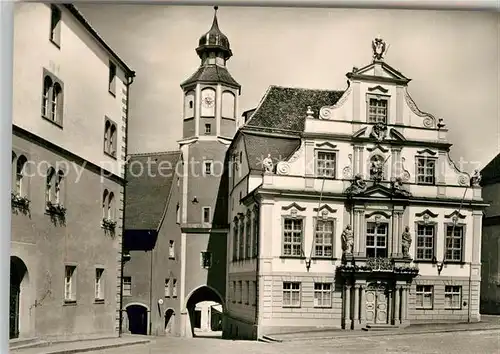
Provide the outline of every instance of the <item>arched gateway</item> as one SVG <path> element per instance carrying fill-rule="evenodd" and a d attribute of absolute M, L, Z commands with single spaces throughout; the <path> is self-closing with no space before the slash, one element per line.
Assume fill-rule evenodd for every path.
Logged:
<path fill-rule="evenodd" d="M 216 290 L 209 286 L 205 285 L 197 288 L 190 293 L 186 299 L 185 307 L 187 311 L 187 318 L 185 318 L 185 336 L 195 336 L 194 328 L 197 327 L 197 328 L 201 327 L 201 322 L 208 321 L 209 325 L 208 328 L 210 330 L 221 327 L 222 323 L 214 323 L 214 316 L 218 322 L 222 321 L 220 314 L 225 312 L 225 305 L 222 296 Z M 212 306 L 206 309 L 200 311 L 196 309 L 196 304 L 206 304 L 211 302 L 219 304 L 221 308 L 220 311 L 212 311 Z M 204 316 L 208 314 L 208 318 Z"/>
<path fill-rule="evenodd" d="M 23 304 L 23 300 L 24 290 L 28 281 L 28 271 L 24 262 L 19 258 L 13 255 L 10 260 L 10 298 L 9 321 L 9 339 L 18 338 L 20 333 L 20 318 L 21 308 Z M 21 324 L 25 326 L 27 324 Z"/>

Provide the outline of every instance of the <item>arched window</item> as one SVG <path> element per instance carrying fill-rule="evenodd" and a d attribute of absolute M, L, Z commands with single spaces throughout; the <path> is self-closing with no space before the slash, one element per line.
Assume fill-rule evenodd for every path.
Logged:
<path fill-rule="evenodd" d="M 194 91 L 190 91 L 185 94 L 184 103 L 184 118 L 190 118 L 194 117 L 194 105 L 195 95 Z"/>
<path fill-rule="evenodd" d="M 227 118 L 234 118 L 235 116 L 235 96 L 232 92 L 226 91 L 222 93 L 222 117 Z"/>
<path fill-rule="evenodd" d="M 45 190 L 45 195 L 46 203 L 53 202 L 54 202 L 53 187 L 54 178 L 55 174 L 55 171 L 53 167 L 50 167 L 47 172 Z"/>
<path fill-rule="evenodd" d="M 102 215 L 103 219 L 107 218 L 107 200 L 108 194 L 109 194 L 107 189 L 105 189 L 103 193 L 102 202 Z"/>
<path fill-rule="evenodd" d="M 116 147 L 114 143 L 115 141 L 116 127 L 115 125 L 111 125 L 110 132 L 109 140 L 109 144 L 110 148 L 109 149 L 110 153 L 112 156 L 116 156 Z"/>
<path fill-rule="evenodd" d="M 24 196 L 26 193 L 26 189 L 24 177 L 25 167 L 26 169 L 27 158 L 23 155 L 22 155 L 17 158 L 16 167 L 15 191 L 15 193 L 18 195 Z"/>
<path fill-rule="evenodd" d="M 109 136 L 111 124 L 107 119 L 105 123 L 104 141 L 104 151 L 109 151 Z"/>
<path fill-rule="evenodd" d="M 51 116 L 50 118 L 55 122 L 59 122 L 60 121 L 59 116 L 61 108 L 61 101 L 62 91 L 61 86 L 57 83 L 55 83 L 53 87 L 52 99 Z"/>
<path fill-rule="evenodd" d="M 44 80 L 44 84 L 42 100 L 42 116 L 46 117 L 50 116 L 49 115 L 50 95 L 51 93 L 53 83 L 50 77 L 49 76 L 45 76 Z"/>
<path fill-rule="evenodd" d="M 114 194 L 111 192 L 110 192 L 108 197 L 107 210 L 107 218 L 110 220 L 114 220 Z"/>
<path fill-rule="evenodd" d="M 60 170 L 59 170 L 56 177 L 54 191 L 55 189 L 55 203 L 62 205 L 63 195 L 62 191 L 64 180 L 64 172 Z"/>

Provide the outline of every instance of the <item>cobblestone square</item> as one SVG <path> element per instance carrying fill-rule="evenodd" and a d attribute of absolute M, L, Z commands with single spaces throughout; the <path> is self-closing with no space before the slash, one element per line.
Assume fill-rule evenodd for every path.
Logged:
<path fill-rule="evenodd" d="M 363 336 L 318 340 L 310 340 L 294 342 L 286 342 L 273 344 L 250 341 L 236 341 L 213 338 L 196 338 L 192 339 L 178 338 L 160 338 L 147 345 L 142 345 L 92 352 L 102 354 L 153 354 L 176 353 L 189 354 L 193 353 L 214 354 L 236 353 L 241 354 L 276 354 L 280 353 L 295 354 L 359 353 L 380 354 L 384 353 L 427 354 L 454 354 L 458 353 L 477 354 L 491 354 L 500 352 L 500 330 L 486 330 L 482 331 L 455 332 L 423 334 L 414 334 L 379 336 Z"/>

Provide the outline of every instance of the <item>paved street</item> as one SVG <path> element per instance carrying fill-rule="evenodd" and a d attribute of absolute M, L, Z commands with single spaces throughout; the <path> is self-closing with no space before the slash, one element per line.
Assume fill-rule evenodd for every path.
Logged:
<path fill-rule="evenodd" d="M 289 354 L 354 353 L 385 353 L 442 354 L 446 353 L 487 354 L 500 352 L 500 330 L 486 330 L 465 332 L 380 336 L 344 338 L 271 344 L 258 342 L 238 341 L 232 341 L 210 338 L 185 339 L 181 338 L 160 338 L 147 345 L 135 346 L 92 352 L 102 354 L 151 354 L 176 353 L 188 354 L 192 353 L 215 354 L 235 353 L 242 354 L 274 354 L 285 353 Z"/>

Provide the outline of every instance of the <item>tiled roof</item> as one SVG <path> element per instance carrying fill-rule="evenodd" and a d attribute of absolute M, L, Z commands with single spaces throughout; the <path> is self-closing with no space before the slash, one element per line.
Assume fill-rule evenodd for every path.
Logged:
<path fill-rule="evenodd" d="M 163 217 L 175 176 L 175 167 L 180 158 L 180 151 L 173 151 L 171 152 L 165 152 L 138 154 L 130 155 L 129 166 L 127 177 L 125 208 L 125 230 L 157 230 Z"/>
<path fill-rule="evenodd" d="M 255 135 L 250 132 L 246 132 L 241 135 L 243 135 L 244 143 L 250 169 L 253 170 L 263 171 L 262 161 L 270 154 L 275 166 L 280 161 L 284 160 L 291 156 L 300 145 L 301 142 L 299 137 L 295 138 L 260 135 Z"/>
<path fill-rule="evenodd" d="M 495 183 L 496 181 L 500 181 L 500 153 L 494 158 L 482 169 L 481 174 L 482 184 L 485 185 L 483 184 Z"/>
<path fill-rule="evenodd" d="M 321 107 L 334 105 L 345 91 L 321 90 L 283 87 L 277 86 L 271 86 L 265 95 L 254 113 L 247 123 L 249 127 L 264 128 L 270 128 L 278 130 L 285 130 L 289 131 L 302 132 L 304 128 L 307 107 L 311 106 L 315 116 L 317 116 Z"/>
<path fill-rule="evenodd" d="M 234 86 L 240 88 L 240 86 L 231 75 L 227 69 L 223 67 L 216 65 L 202 65 L 193 75 L 181 84 L 181 87 L 188 85 L 195 82 L 219 83 L 223 83 Z"/>

